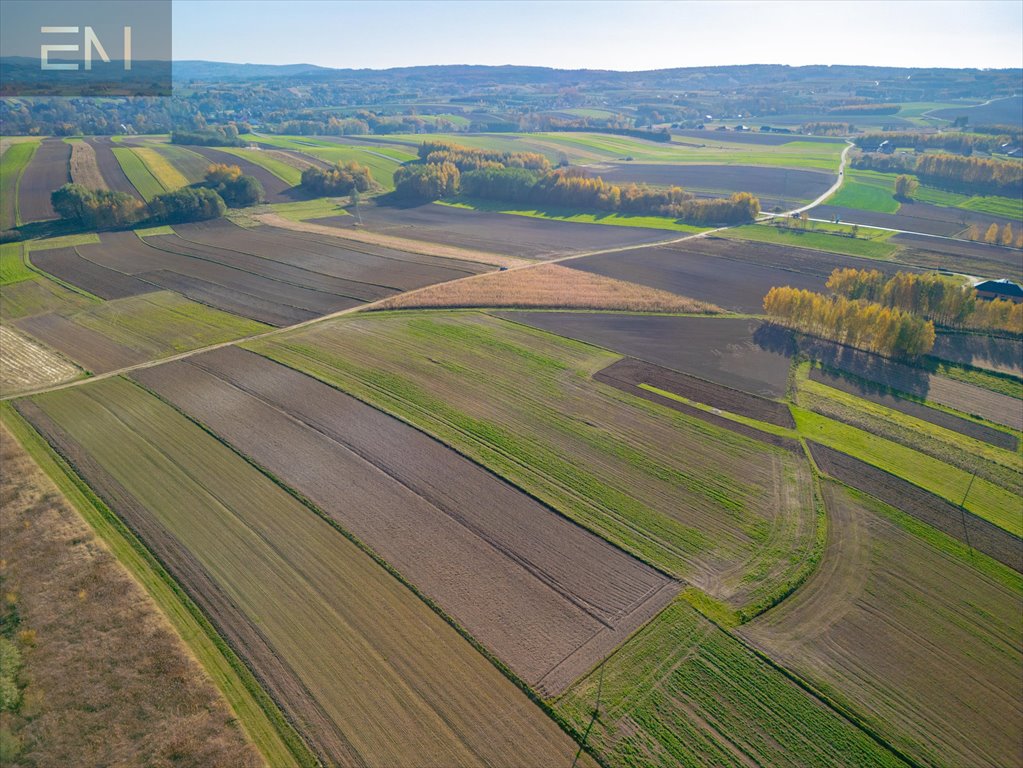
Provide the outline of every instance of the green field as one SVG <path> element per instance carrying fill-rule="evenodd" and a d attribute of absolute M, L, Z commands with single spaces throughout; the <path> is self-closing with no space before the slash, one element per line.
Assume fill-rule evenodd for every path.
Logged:
<path fill-rule="evenodd" d="M 154 143 L 150 147 L 171 164 L 192 184 L 204 181 L 207 168 L 212 163 L 204 157 L 181 146 L 164 143 Z"/>
<path fill-rule="evenodd" d="M 600 713 L 589 733 L 589 741 L 609 765 L 642 768 L 649 766 L 797 766 L 902 766 L 906 764 L 843 718 L 824 707 L 775 668 L 695 612 L 684 601 L 677 601 L 627 642 L 599 668 L 573 685 L 555 706 L 578 730 L 589 727 L 599 693 Z"/>
<path fill-rule="evenodd" d="M 51 312 L 72 312 L 98 304 L 98 300 L 72 290 L 47 278 L 36 275 L 37 279 L 19 281 L 12 284 L 0 286 L 0 320 L 7 321 L 29 316 Z"/>
<path fill-rule="evenodd" d="M 294 221 L 298 221 L 344 215 L 348 215 L 348 211 L 344 208 L 333 198 L 317 198 L 312 200 L 270 204 L 270 209 L 281 216 Z"/>
<path fill-rule="evenodd" d="M 438 204 L 475 210 L 492 212 L 543 219 L 579 223 L 648 228 L 690 234 L 706 231 L 709 227 L 700 227 L 683 223 L 667 217 L 634 215 L 618 213 L 593 213 L 577 212 L 561 209 L 533 209 L 509 208 L 507 203 L 488 201 L 460 199 L 455 202 L 442 202 Z"/>
<path fill-rule="evenodd" d="M 0 158 L 0 229 L 10 229 L 21 223 L 18 217 L 18 183 L 22 172 L 33 156 L 38 145 L 38 140 L 22 141 L 9 145 Z"/>
<path fill-rule="evenodd" d="M 147 202 L 163 192 L 168 191 L 160 182 L 139 156 L 132 149 L 125 147 L 117 147 L 112 150 L 125 174 L 139 193 Z"/>
<path fill-rule="evenodd" d="M 189 185 L 191 180 L 185 175 L 166 157 L 160 153 L 153 147 L 135 147 L 131 151 L 135 153 L 142 161 L 150 173 L 164 190 L 171 191 Z"/>
<path fill-rule="evenodd" d="M 824 204 L 885 213 L 896 213 L 901 205 L 894 195 L 895 176 L 871 171 L 848 169 L 845 173 L 843 184 L 835 194 L 826 200 Z"/>
<path fill-rule="evenodd" d="M 33 272 L 27 265 L 23 257 L 23 244 L 18 242 L 0 244 L 0 286 L 4 286 L 38 277 L 38 273 Z"/>
<path fill-rule="evenodd" d="M 896 233 L 860 227 L 856 239 L 847 235 L 850 230 L 848 226 L 840 225 L 836 226 L 820 222 L 810 222 L 807 230 L 764 223 L 731 228 L 720 233 L 721 237 L 779 244 L 835 253 L 885 260 L 890 259 L 898 247 L 888 242 L 889 238 Z"/>
<path fill-rule="evenodd" d="M 279 159 L 258 150 L 245 149 L 233 147 L 221 147 L 220 150 L 249 161 L 263 168 L 293 187 L 301 183 L 301 171 Z"/>
<path fill-rule="evenodd" d="M 806 459 L 591 381 L 590 375 L 618 358 L 605 351 L 476 312 L 401 312 L 351 316 L 245 345 L 276 360 L 305 371 L 423 429 L 505 477 L 603 537 L 710 592 L 711 597 L 745 613 L 755 613 L 803 572 L 816 543 L 816 517 Z"/>
<path fill-rule="evenodd" d="M 334 762 L 345 762 L 348 749 L 370 765 L 398 765 L 413 755 L 424 765 L 569 764 L 578 747 L 567 735 L 439 615 L 338 530 L 210 434 L 155 397 L 125 379 L 111 379 L 38 397 L 33 401 L 81 447 L 71 461 L 94 461 L 93 480 L 104 472 L 140 505 L 136 513 L 151 521 L 148 545 L 184 549 L 218 589 L 220 610 L 239 616 L 232 626 L 250 626 L 270 648 L 260 654 L 258 642 L 246 649 L 257 672 L 272 672 L 271 679 L 294 679 L 287 697 L 295 720 L 312 742 L 328 746 Z M 215 600 L 215 594 L 199 578 L 188 586 Z M 170 540 L 157 541 L 154 527 Z M 279 659 L 288 671 L 279 674 Z"/>

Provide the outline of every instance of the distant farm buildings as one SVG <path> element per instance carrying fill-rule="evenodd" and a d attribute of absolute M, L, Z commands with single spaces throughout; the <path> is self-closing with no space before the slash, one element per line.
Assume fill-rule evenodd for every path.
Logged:
<path fill-rule="evenodd" d="M 978 298 L 989 300 L 1000 299 L 1007 300 L 1017 303 L 1023 302 L 1023 288 L 1018 284 L 1006 279 L 999 279 L 997 280 L 989 280 L 978 283 L 975 287 Z"/>

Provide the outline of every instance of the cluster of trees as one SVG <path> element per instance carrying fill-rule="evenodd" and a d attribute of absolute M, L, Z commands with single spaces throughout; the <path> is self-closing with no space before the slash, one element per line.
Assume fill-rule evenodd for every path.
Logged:
<path fill-rule="evenodd" d="M 354 191 L 363 192 L 368 190 L 372 185 L 373 181 L 370 169 L 366 166 L 353 161 L 345 163 L 339 161 L 332 168 L 324 169 L 309 167 L 302 172 L 301 185 L 312 192 L 319 195 L 345 195 L 350 194 Z"/>
<path fill-rule="evenodd" d="M 187 187 L 155 196 L 147 205 L 127 193 L 108 190 L 94 190 L 75 184 L 65 184 L 51 194 L 51 203 L 60 217 L 79 224 L 89 229 L 112 229 L 129 227 L 147 221 L 154 223 L 179 223 L 217 218 L 225 214 L 226 206 L 223 199 L 215 190 L 205 187 Z"/>
<path fill-rule="evenodd" d="M 1014 233 L 1011 224 L 1007 222 L 1000 228 L 997 223 L 992 223 L 985 229 L 980 225 L 975 223 L 970 225 L 967 235 L 968 239 L 975 241 L 1006 246 L 1010 246 L 1023 249 L 1023 229 L 1018 233 Z"/>
<path fill-rule="evenodd" d="M 895 189 L 895 197 L 900 200 L 904 201 L 908 201 L 912 199 L 914 194 L 919 187 L 919 181 L 913 177 L 905 174 L 901 174 L 896 178 Z"/>
<path fill-rule="evenodd" d="M 998 151 L 1003 143 L 1012 141 L 1012 134 L 1019 132 L 1012 129 L 1005 133 L 980 135 L 976 132 L 947 131 L 939 133 L 892 132 L 868 133 L 856 138 L 855 143 L 862 148 L 875 147 L 886 141 L 896 147 L 918 150 L 939 149 L 958 154 L 969 156 L 975 151 L 991 153 Z"/>
<path fill-rule="evenodd" d="M 856 168 L 884 172 L 911 173 L 932 186 L 953 191 L 966 193 L 1016 196 L 1023 181 L 1023 165 L 999 160 L 961 155 L 928 153 L 915 156 L 886 154 L 870 152 L 855 156 L 851 165 Z"/>
<path fill-rule="evenodd" d="M 847 136 L 857 131 L 852 124 L 839 122 L 808 122 L 800 125 L 800 132 L 817 136 Z"/>
<path fill-rule="evenodd" d="M 1023 305 L 1004 300 L 978 300 L 975 290 L 959 281 L 933 273 L 924 274 L 901 272 L 889 277 L 876 270 L 835 269 L 829 278 L 826 286 L 837 296 L 852 300 L 869 302 L 911 313 L 946 327 L 965 327 L 1023 333 Z"/>
<path fill-rule="evenodd" d="M 864 103 L 862 104 L 852 104 L 833 107 L 827 111 L 832 114 L 848 114 L 857 116 L 874 115 L 888 115 L 895 114 L 901 110 L 902 104 L 882 103 Z"/>
<path fill-rule="evenodd" d="M 239 166 L 224 164 L 213 164 L 208 166 L 205 178 L 207 187 L 216 191 L 227 205 L 231 207 L 244 207 L 260 203 L 264 198 L 264 189 L 259 180 L 252 176 L 243 174 Z"/>
<path fill-rule="evenodd" d="M 176 144 L 206 146 L 220 146 L 245 147 L 247 143 L 239 138 L 239 130 L 236 124 L 229 124 L 225 126 L 212 126 L 199 130 L 176 130 L 171 132 L 171 143 Z"/>
<path fill-rule="evenodd" d="M 764 309 L 772 321 L 817 336 L 890 357 L 915 357 L 926 354 L 934 347 L 935 332 L 933 323 L 904 311 L 865 301 L 849 299 L 842 296 L 828 296 L 810 291 L 787 287 L 773 287 L 764 298 Z"/>
<path fill-rule="evenodd" d="M 550 169 L 548 161 L 541 155 L 530 153 L 505 153 L 424 142 L 419 151 L 421 162 L 403 165 L 394 175 L 397 196 L 423 199 L 436 199 L 461 193 L 471 197 L 569 208 L 670 216 L 695 224 L 727 224 L 753 221 L 760 212 L 759 200 L 748 193 L 736 193 L 725 199 L 698 200 L 680 187 L 654 188 L 632 184 L 621 186 L 608 183 L 577 168 Z"/>

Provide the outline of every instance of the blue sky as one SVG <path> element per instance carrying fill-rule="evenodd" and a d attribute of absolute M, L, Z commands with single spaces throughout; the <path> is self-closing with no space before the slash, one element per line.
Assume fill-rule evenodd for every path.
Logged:
<path fill-rule="evenodd" d="M 917 0 L 913 1 L 771 0 L 562 1 L 386 0 L 352 2 L 329 0 L 174 0 L 174 58 L 257 63 L 309 63 L 332 67 L 379 68 L 433 64 L 508 64 L 628 70 L 751 63 L 808 64 L 863 64 L 929 67 L 1023 67 L 1023 3 L 1018 0 Z"/>

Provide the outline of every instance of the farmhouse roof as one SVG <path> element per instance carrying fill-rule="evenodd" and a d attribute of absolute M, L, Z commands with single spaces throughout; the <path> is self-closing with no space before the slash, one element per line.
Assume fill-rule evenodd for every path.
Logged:
<path fill-rule="evenodd" d="M 1008 296 L 1023 297 L 1023 287 L 1007 279 L 1000 279 L 996 280 L 989 280 L 979 283 L 975 286 L 976 290 L 988 292 Z"/>

